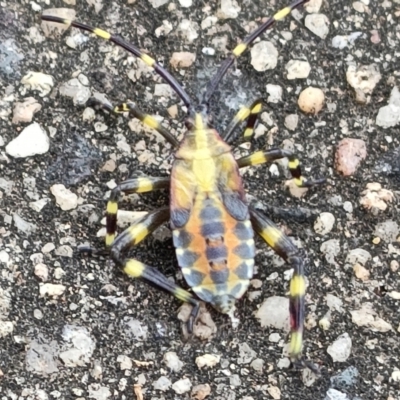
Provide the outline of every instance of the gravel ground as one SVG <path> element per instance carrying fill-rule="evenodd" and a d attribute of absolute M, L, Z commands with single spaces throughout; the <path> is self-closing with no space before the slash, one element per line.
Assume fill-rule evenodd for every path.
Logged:
<path fill-rule="evenodd" d="M 288 177 L 284 164 L 253 167 L 244 172 L 245 189 L 273 214 L 276 206 L 295 210 L 296 215 L 270 215 L 307 254 L 308 291 L 305 354 L 321 367 L 321 377 L 289 369 L 286 354 L 287 331 L 278 329 L 276 321 L 265 321 L 288 290 L 288 267 L 261 242 L 257 241 L 257 276 L 235 312 L 240 326 L 234 331 L 228 316 L 205 310 L 197 336 L 184 338 L 178 301 L 141 282 L 127 279 L 108 258 L 80 256 L 76 246 L 86 242 L 101 248 L 101 222 L 109 189 L 136 173 L 166 177 L 173 159 L 169 143 L 136 122 L 84 107 L 90 94 L 103 93 L 114 104 L 130 99 L 146 112 L 159 115 L 164 125 L 180 138 L 184 131 L 182 105 L 159 78 L 123 50 L 73 29 L 57 37 L 54 32 L 45 37 L 40 20 L 41 9 L 69 7 L 76 11 L 76 19 L 122 35 L 169 67 L 195 100 L 199 98 L 209 78 L 230 49 L 266 16 L 285 5 L 280 1 L 225 1 L 219 2 L 144 0 L 84 1 L 75 6 L 75 0 L 31 2 L 0 0 L 0 399 L 204 399 L 262 399 L 400 399 L 400 314 L 398 197 L 400 177 L 400 82 L 400 1 L 324 1 L 315 21 L 304 18 L 315 10 L 298 10 L 262 37 L 276 47 L 276 67 L 262 71 L 264 62 L 273 64 L 274 51 L 264 60 L 252 60 L 248 51 L 230 71 L 212 102 L 216 128 L 223 129 L 239 106 L 262 96 L 265 106 L 254 142 L 236 147 L 235 156 L 268 147 L 292 148 L 298 153 L 306 176 L 327 178 L 326 185 L 309 190 L 302 198 L 291 194 L 283 184 Z M 182 285 L 168 228 L 161 228 L 134 251 L 135 258 L 155 266 Z M 124 215 L 128 221 L 142 212 L 167 204 L 167 193 L 159 192 L 125 197 L 120 206 L 136 213 Z M 296 103 L 300 92 L 310 86 L 323 89 L 326 104 L 316 116 L 303 114 Z M 169 65 L 173 52 L 190 52 L 183 60 L 192 65 L 175 69 Z M 288 79 L 287 63 L 292 60 L 306 61 L 292 79 Z M 311 70 L 306 78 L 301 75 L 309 66 Z"/>

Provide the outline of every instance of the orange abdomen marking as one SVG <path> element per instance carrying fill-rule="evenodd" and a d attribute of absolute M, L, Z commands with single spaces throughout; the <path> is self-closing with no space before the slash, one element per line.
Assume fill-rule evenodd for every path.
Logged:
<path fill-rule="evenodd" d="M 237 221 L 226 211 L 219 192 L 205 193 L 196 194 L 188 222 L 184 226 L 173 230 L 173 239 L 179 266 L 180 266 L 187 283 L 202 300 L 212 305 L 221 312 L 229 312 L 236 300 L 243 296 L 253 275 L 254 260 L 255 252 L 252 226 L 248 219 Z"/>

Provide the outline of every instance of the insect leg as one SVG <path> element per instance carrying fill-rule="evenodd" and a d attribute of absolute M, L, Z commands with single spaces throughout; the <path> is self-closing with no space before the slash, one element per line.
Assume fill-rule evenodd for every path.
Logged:
<path fill-rule="evenodd" d="M 103 39 L 108 40 L 118 46 L 123 48 L 127 51 L 143 61 L 147 65 L 151 68 L 168 83 L 181 99 L 189 110 L 192 106 L 192 102 L 189 96 L 183 88 L 173 76 L 164 68 L 160 65 L 151 57 L 144 53 L 136 46 L 127 42 L 118 36 L 109 33 L 101 29 L 90 26 L 79 22 L 50 15 L 42 14 L 41 19 L 45 21 L 58 23 L 77 28 L 94 34 Z"/>
<path fill-rule="evenodd" d="M 243 138 L 248 141 L 252 136 L 254 132 L 254 128 L 259 114 L 262 108 L 262 99 L 257 99 L 249 106 L 243 106 L 237 113 L 221 136 L 224 141 L 228 143 L 232 143 L 236 138 L 237 135 L 232 135 L 236 129 L 241 123 L 247 119 L 246 127 L 243 134 Z"/>
<path fill-rule="evenodd" d="M 170 185 L 170 177 L 139 177 L 126 180 L 118 185 L 112 190 L 107 204 L 106 213 L 106 247 L 110 247 L 114 241 L 116 233 L 117 223 L 118 201 L 121 194 L 122 193 L 128 194 L 149 192 L 161 189 L 168 189 Z"/>
<path fill-rule="evenodd" d="M 175 148 L 177 148 L 179 144 L 178 140 L 152 116 L 144 113 L 136 107 L 136 105 L 132 102 L 126 102 L 114 107 L 108 102 L 99 99 L 93 96 L 89 101 L 89 106 L 95 106 L 114 114 L 121 114 L 127 112 L 129 113 L 129 116 L 133 116 L 139 120 L 145 125 L 155 130 L 159 133 Z"/>
<path fill-rule="evenodd" d="M 313 180 L 307 180 L 302 176 L 301 172 L 300 163 L 298 159 L 293 152 L 288 150 L 278 149 L 270 149 L 265 151 L 258 151 L 248 156 L 243 157 L 237 160 L 239 168 L 261 164 L 274 161 L 280 159 L 285 158 L 289 158 L 289 170 L 294 180 L 294 183 L 299 187 L 309 187 L 320 184 L 325 183 L 326 179 L 324 178 Z"/>
<path fill-rule="evenodd" d="M 303 359 L 302 354 L 304 324 L 305 312 L 305 290 L 304 267 L 304 260 L 297 248 L 287 236 L 283 234 L 275 224 L 260 212 L 250 206 L 250 218 L 254 231 L 280 256 L 294 269 L 293 275 L 290 282 L 290 295 L 289 300 L 290 322 L 291 338 L 289 351 L 291 360 L 295 366 L 305 367 L 310 368 L 313 372 L 318 372 L 318 368 L 310 362 Z"/>
<path fill-rule="evenodd" d="M 134 259 L 127 259 L 123 258 L 123 252 L 138 244 L 158 227 L 168 220 L 170 215 L 169 208 L 163 208 L 152 212 L 143 217 L 138 221 L 120 234 L 111 245 L 110 254 L 113 259 L 122 270 L 128 275 L 134 278 L 139 278 L 144 280 L 160 289 L 170 293 L 180 300 L 194 305 L 188 323 L 188 330 L 190 334 L 193 330 L 193 325 L 199 311 L 200 302 L 188 292 L 169 280 L 169 279 L 155 268 L 147 265 Z"/>

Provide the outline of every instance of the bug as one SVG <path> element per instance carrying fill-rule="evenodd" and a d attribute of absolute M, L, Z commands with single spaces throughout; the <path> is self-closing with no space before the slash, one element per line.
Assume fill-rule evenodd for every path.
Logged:
<path fill-rule="evenodd" d="M 96 101 L 100 107 L 112 113 L 128 113 L 161 134 L 176 150 L 170 177 L 141 177 L 129 179 L 116 186 L 112 191 L 106 207 L 106 234 L 105 245 L 115 263 L 129 276 L 142 279 L 173 295 L 181 301 L 190 303 L 193 307 L 188 323 L 188 331 L 192 332 L 194 323 L 199 311 L 200 300 L 210 304 L 221 313 L 228 314 L 237 300 L 243 296 L 253 275 L 255 253 L 254 234 L 258 235 L 294 269 L 290 284 L 289 304 L 291 337 L 290 342 L 290 358 L 295 366 L 309 368 L 317 372 L 317 367 L 302 357 L 305 300 L 304 260 L 296 246 L 279 229 L 270 219 L 246 201 L 240 168 L 269 162 L 288 157 L 288 167 L 297 186 L 308 187 L 323 183 L 325 179 L 307 180 L 302 176 L 299 162 L 295 154 L 288 150 L 274 149 L 259 151 L 235 160 L 230 145 L 235 138 L 235 131 L 246 122 L 243 136 L 247 139 L 251 138 L 259 114 L 262 108 L 261 100 L 257 100 L 250 105 L 241 108 L 221 135 L 212 127 L 210 117 L 210 101 L 218 86 L 232 64 L 254 41 L 277 21 L 288 15 L 293 9 L 305 4 L 309 0 L 296 0 L 290 5 L 280 10 L 237 45 L 223 62 L 206 87 L 200 104 L 195 104 L 179 82 L 154 59 L 119 37 L 82 23 L 42 14 L 42 20 L 64 24 L 90 32 L 125 49 L 148 65 L 171 86 L 187 108 L 186 131 L 181 143 L 153 117 L 140 111 L 133 102 L 126 102 L 114 107 L 108 103 Z M 158 270 L 135 259 L 123 257 L 126 251 L 139 243 L 158 227 L 169 221 L 172 231 L 177 260 L 187 284 L 195 295 L 172 282 Z M 170 206 L 150 212 L 116 237 L 118 201 L 121 194 L 144 193 L 162 189 L 170 191 Z"/>

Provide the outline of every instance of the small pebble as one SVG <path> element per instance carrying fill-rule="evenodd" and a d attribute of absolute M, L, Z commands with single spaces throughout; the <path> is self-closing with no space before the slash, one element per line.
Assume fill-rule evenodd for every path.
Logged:
<path fill-rule="evenodd" d="M 287 80 L 301 79 L 305 79 L 308 77 L 311 70 L 311 67 L 308 61 L 294 60 L 290 60 L 286 65 L 285 67 L 287 71 Z"/>
<path fill-rule="evenodd" d="M 26 123 L 31 122 L 33 118 L 34 114 L 41 110 L 42 106 L 36 99 L 32 97 L 27 97 L 29 98 L 25 98 L 23 102 L 19 102 L 15 103 L 13 111 L 13 117 L 12 122 L 13 124 Z"/>
<path fill-rule="evenodd" d="M 272 84 L 267 84 L 266 87 L 266 91 L 268 94 L 267 102 L 276 104 L 282 101 L 283 90 L 281 86 Z"/>
<path fill-rule="evenodd" d="M 62 295 L 66 289 L 66 286 L 59 284 L 55 284 L 47 283 L 45 284 L 41 284 L 39 290 L 41 298 L 47 295 L 51 297 L 57 297 Z"/>
<path fill-rule="evenodd" d="M 267 390 L 270 395 L 274 400 L 278 400 L 281 399 L 281 393 L 280 389 L 276 386 L 271 386 L 273 385 L 269 386 L 268 386 Z"/>
<path fill-rule="evenodd" d="M 339 391 L 335 389 L 331 388 L 327 391 L 327 394 L 324 400 L 350 400 L 350 399 L 346 394 Z"/>
<path fill-rule="evenodd" d="M 67 211 L 73 209 L 75 209 L 78 205 L 78 199 L 77 195 L 73 193 L 63 185 L 61 184 L 56 184 L 50 187 L 51 194 L 52 193 L 57 201 L 55 202 L 59 205 L 62 210 Z"/>
<path fill-rule="evenodd" d="M 196 358 L 195 362 L 198 368 L 201 369 L 205 367 L 210 367 L 210 368 L 214 366 L 220 362 L 220 357 L 219 355 L 211 354 L 204 354 L 204 355 L 196 357 Z"/>
<path fill-rule="evenodd" d="M 344 176 L 350 176 L 354 174 L 360 165 L 361 161 L 365 159 L 367 155 L 367 151 L 366 144 L 364 140 L 351 138 L 345 138 L 339 142 L 336 150 L 335 157 L 335 169 Z"/>
<path fill-rule="evenodd" d="M 167 367 L 173 372 L 179 372 L 182 368 L 184 364 L 178 357 L 176 353 L 174 352 L 168 352 L 164 354 L 163 360 Z"/>
<path fill-rule="evenodd" d="M 360 104 L 364 104 L 369 103 L 371 99 L 371 95 L 374 89 L 379 82 L 381 78 L 378 65 L 374 64 L 369 65 L 365 66 L 364 65 L 360 66 L 350 65 L 347 70 L 346 75 L 347 81 L 351 87 L 355 90 L 356 101 Z"/>
<path fill-rule="evenodd" d="M 195 386 L 194 386 L 191 392 L 191 398 L 197 400 L 203 400 L 211 394 L 211 388 L 209 384 L 200 384 Z"/>
<path fill-rule="evenodd" d="M 184 378 L 177 381 L 172 385 L 172 389 L 178 394 L 183 394 L 189 391 L 191 391 L 190 390 L 192 386 L 191 382 L 188 378 Z"/>
<path fill-rule="evenodd" d="M 272 69 L 276 67 L 278 60 L 278 51 L 272 42 L 266 41 L 261 41 L 252 46 L 251 51 L 251 64 L 255 70 L 260 72 Z"/>
<path fill-rule="evenodd" d="M 325 235 L 330 232 L 333 228 L 335 222 L 335 218 L 334 215 L 328 212 L 322 212 L 318 217 L 314 224 L 314 229 L 316 233 L 323 235 Z"/>
<path fill-rule="evenodd" d="M 53 76 L 38 72 L 30 71 L 21 79 L 21 84 L 25 86 L 29 90 L 34 90 L 39 92 L 39 97 L 43 97 L 50 93 L 54 85 Z"/>
<path fill-rule="evenodd" d="M 332 358 L 334 362 L 345 362 L 349 357 L 351 353 L 352 341 L 348 333 L 345 333 L 341 335 L 328 347 L 327 352 Z"/>
<path fill-rule="evenodd" d="M 13 157 L 18 158 L 23 158 L 32 156 L 40 154 L 44 154 L 48 152 L 50 145 L 50 140 L 46 132 L 38 123 L 34 122 L 23 129 L 21 133 L 17 137 L 7 144 L 6 149 L 7 154 Z"/>
<path fill-rule="evenodd" d="M 261 327 L 271 327 L 287 331 L 289 328 L 289 300 L 285 297 L 273 296 L 266 299 L 261 305 L 255 314 L 260 321 Z"/>
<path fill-rule="evenodd" d="M 50 243 L 46 243 L 41 249 L 42 253 L 46 254 L 49 253 L 55 249 L 55 247 L 54 243 L 48 242 Z"/>
<path fill-rule="evenodd" d="M 395 126 L 400 123 L 400 92 L 398 87 L 394 86 L 391 93 L 389 100 L 388 105 L 381 107 L 378 112 L 376 119 L 376 124 L 384 129 Z"/>
<path fill-rule="evenodd" d="M 150 4 L 155 8 L 158 8 L 168 3 L 170 1 L 168 0 L 149 0 Z"/>
<path fill-rule="evenodd" d="M 286 128 L 292 131 L 293 131 L 297 128 L 299 120 L 299 118 L 297 114 L 290 114 L 286 116 L 285 119 L 284 123 Z"/>
<path fill-rule="evenodd" d="M 365 209 L 370 210 L 374 213 L 381 211 L 385 211 L 390 203 L 394 201 L 394 193 L 386 189 L 383 189 L 379 183 L 374 182 L 372 183 L 368 183 L 365 190 L 361 193 L 360 203 Z"/>
<path fill-rule="evenodd" d="M 343 208 L 346 212 L 351 213 L 353 212 L 353 206 L 351 202 L 349 201 L 345 201 L 343 204 Z"/>
<path fill-rule="evenodd" d="M 392 325 L 376 315 L 378 314 L 373 310 L 371 303 L 364 303 L 360 309 L 351 311 L 350 312 L 352 316 L 352 322 L 359 326 L 365 326 L 369 328 L 373 332 L 387 332 L 393 330 Z"/>
<path fill-rule="evenodd" d="M 75 105 L 83 105 L 88 101 L 91 96 L 91 92 L 88 87 L 83 85 L 78 78 L 74 78 L 62 84 L 59 89 L 60 95 L 72 98 Z"/>
<path fill-rule="evenodd" d="M 358 263 L 353 266 L 353 270 L 357 278 L 363 281 L 368 281 L 370 276 L 370 272 L 364 267 Z"/>
<path fill-rule="evenodd" d="M 40 263 L 36 265 L 34 269 L 34 273 L 40 280 L 44 282 L 48 280 L 49 270 L 48 272 L 48 268 L 44 263 Z"/>
<path fill-rule="evenodd" d="M 187 68 L 191 66 L 195 61 L 196 59 L 196 55 L 195 53 L 185 52 L 174 52 L 170 60 L 170 63 L 174 69 L 183 68 Z"/>
<path fill-rule="evenodd" d="M 309 114 L 318 114 L 322 109 L 325 101 L 325 97 L 323 92 L 320 88 L 308 87 L 301 92 L 298 99 L 298 103 L 299 107 L 304 113 Z"/>
<path fill-rule="evenodd" d="M 357 263 L 364 265 L 372 258 L 371 254 L 366 250 L 361 248 L 357 248 L 352 250 L 347 254 L 345 262 L 353 265 Z"/>
<path fill-rule="evenodd" d="M 233 19 L 238 17 L 240 10 L 241 12 L 241 7 L 239 6 L 237 1 L 233 0 L 221 0 L 220 3 L 220 7 L 217 12 L 217 17 L 221 19 L 228 19 L 232 18 Z"/>
<path fill-rule="evenodd" d="M 377 224 L 374 231 L 374 234 L 381 239 L 386 242 L 394 242 L 399 234 L 399 226 L 396 221 L 390 220 L 388 220 Z"/>
<path fill-rule="evenodd" d="M 133 362 L 132 362 L 131 358 L 125 355 L 120 355 L 117 357 L 117 361 L 120 365 L 120 369 L 123 370 L 131 370 L 133 366 Z"/>
<path fill-rule="evenodd" d="M 250 365 L 254 370 L 260 373 L 263 371 L 264 364 L 264 360 L 257 358 L 258 359 L 253 360 Z"/>
<path fill-rule="evenodd" d="M 61 245 L 55 249 L 55 255 L 62 257 L 67 257 L 72 258 L 73 256 L 73 249 L 68 245 Z"/>
<path fill-rule="evenodd" d="M 325 39 L 329 32 L 329 26 L 330 22 L 327 16 L 323 14 L 311 14 L 306 16 L 305 21 L 305 26 L 314 34 L 322 39 Z"/>
<path fill-rule="evenodd" d="M 5 337 L 13 332 L 14 326 L 12 322 L 10 321 L 4 321 L 0 320 L 0 338 Z"/>

